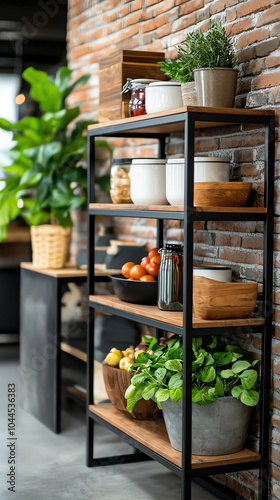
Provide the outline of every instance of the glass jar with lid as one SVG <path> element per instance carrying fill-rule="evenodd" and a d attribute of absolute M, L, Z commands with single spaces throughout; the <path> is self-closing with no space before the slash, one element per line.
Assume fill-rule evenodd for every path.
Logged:
<path fill-rule="evenodd" d="M 122 93 L 126 92 L 131 91 L 131 97 L 129 101 L 129 111 L 130 117 L 144 115 L 146 114 L 145 101 L 145 90 L 147 86 L 151 83 L 157 81 L 152 79 L 132 79 L 134 80 L 128 78 L 126 83 L 123 88 Z"/>
<path fill-rule="evenodd" d="M 110 181 L 110 194 L 112 201 L 116 204 L 127 203 L 131 203 L 130 190 L 130 178 L 129 173 L 132 160 L 127 158 L 123 159 L 113 159 L 111 170 Z"/>

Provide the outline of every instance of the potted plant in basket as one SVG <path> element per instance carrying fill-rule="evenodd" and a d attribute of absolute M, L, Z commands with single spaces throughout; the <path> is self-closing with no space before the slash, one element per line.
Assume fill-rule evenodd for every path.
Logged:
<path fill-rule="evenodd" d="M 231 40 L 226 34 L 224 29 L 220 23 L 211 23 L 208 32 L 204 33 L 200 30 L 188 34 L 185 41 L 178 46 L 178 58 L 174 61 L 169 60 L 159 63 L 162 69 L 167 75 L 179 80 L 184 84 L 186 82 L 195 82 L 195 88 L 197 97 L 197 105 L 202 106 L 225 107 L 233 107 L 237 81 L 238 69 L 233 68 L 238 63 L 234 55 L 233 44 Z M 182 89 L 183 101 L 185 105 L 196 104 L 195 102 L 183 97 L 187 90 L 187 86 L 182 85 Z"/>
<path fill-rule="evenodd" d="M 239 347 L 225 344 L 216 337 L 193 338 L 192 355 L 192 453 L 199 455 L 219 455 L 237 452 L 243 449 L 246 440 L 252 407 L 257 405 L 259 400 L 259 394 L 256 388 L 258 384 L 258 361 L 253 361 L 248 353 Z M 167 430 L 172 447 L 180 451 L 182 450 L 182 409 L 183 387 L 183 349 L 181 337 L 174 336 L 168 341 L 166 346 L 159 345 L 156 339 L 144 338 L 148 345 L 148 352 L 139 354 L 136 361 L 129 369 L 134 375 L 126 392 L 127 408 L 129 412 L 133 411 L 135 403 L 142 398 L 148 400 L 154 397 L 159 408 L 162 409 Z"/>
<path fill-rule="evenodd" d="M 72 222 L 70 212 L 77 207 L 85 206 L 87 179 L 87 171 L 81 163 L 87 153 L 87 140 L 85 132 L 90 122 L 85 120 L 76 121 L 80 113 L 80 107 L 69 108 L 66 102 L 67 98 L 75 88 L 86 83 L 90 75 L 84 75 L 72 83 L 72 71 L 66 67 L 59 68 L 54 78 L 29 66 L 23 73 L 23 78 L 30 83 L 30 96 L 38 103 L 42 113 L 41 117 L 27 116 L 15 124 L 0 118 L 0 128 L 12 132 L 15 144 L 9 153 L 12 164 L 2 168 L 5 172 L 4 187 L 0 192 L 0 242 L 5 239 L 7 225 L 20 215 L 31 228 L 31 235 L 33 251 L 33 263 L 38 266 L 58 268 L 63 267 L 67 256 L 70 239 Z M 96 144 L 101 145 L 112 151 L 104 140 Z M 106 179 L 100 177 L 99 181 L 102 186 Z"/>

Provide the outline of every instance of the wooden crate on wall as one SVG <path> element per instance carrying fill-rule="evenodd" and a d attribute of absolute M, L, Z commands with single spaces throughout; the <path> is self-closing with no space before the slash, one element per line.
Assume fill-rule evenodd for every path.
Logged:
<path fill-rule="evenodd" d="M 165 54 L 162 52 L 138 51 L 130 50 L 122 50 L 124 51 L 115 52 L 100 61 L 99 82 L 99 122 L 105 122 L 117 119 L 123 118 L 127 116 L 128 108 L 128 102 L 130 98 L 130 92 L 121 95 L 122 89 L 128 78 L 136 79 L 139 78 L 146 78 L 160 80 L 166 80 L 165 74 L 161 70 L 157 62 L 165 60 Z"/>

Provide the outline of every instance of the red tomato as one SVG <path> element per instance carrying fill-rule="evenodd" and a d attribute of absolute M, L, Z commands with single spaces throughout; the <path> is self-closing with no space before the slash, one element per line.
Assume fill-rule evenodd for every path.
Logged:
<path fill-rule="evenodd" d="M 161 257 L 159 253 L 158 255 L 155 256 L 150 259 L 150 263 L 157 263 L 155 264 L 160 265 L 161 261 Z"/>
<path fill-rule="evenodd" d="M 158 276 L 159 269 L 159 265 L 155 263 L 149 263 L 146 267 L 146 269 L 147 273 L 155 278 Z"/>
<path fill-rule="evenodd" d="M 142 258 L 141 262 L 141 266 L 144 268 L 146 268 L 146 266 L 150 261 L 149 257 L 145 257 L 143 258 Z"/>
<path fill-rule="evenodd" d="M 155 281 L 154 277 L 148 274 L 143 276 L 140 279 L 140 281 L 150 282 L 154 282 Z"/>
<path fill-rule="evenodd" d="M 156 248 L 153 248 L 153 249 L 149 251 L 148 256 L 150 259 L 155 256 L 158 255 L 158 250 L 160 249 Z"/>
<path fill-rule="evenodd" d="M 135 263 L 132 262 L 129 262 L 125 263 L 122 267 L 122 274 L 127 278 L 131 277 L 130 276 L 130 271 L 133 266 L 135 266 Z"/>
<path fill-rule="evenodd" d="M 147 274 L 146 270 L 140 265 L 135 265 L 131 268 L 130 273 L 130 277 L 135 280 L 140 280 L 141 277 Z"/>

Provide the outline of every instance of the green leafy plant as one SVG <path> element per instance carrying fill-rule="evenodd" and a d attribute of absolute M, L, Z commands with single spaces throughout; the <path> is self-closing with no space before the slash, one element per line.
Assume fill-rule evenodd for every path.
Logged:
<path fill-rule="evenodd" d="M 178 57 L 174 60 L 170 59 L 159 63 L 162 71 L 171 78 L 183 83 L 194 81 L 194 77 L 193 70 L 203 68 L 233 68 L 237 63 L 234 53 L 232 41 L 226 34 L 224 28 L 220 23 L 211 23 L 208 31 L 205 35 L 200 29 L 196 32 L 190 32 L 183 43 L 178 46 Z"/>
<path fill-rule="evenodd" d="M 233 396 L 247 406 L 257 406 L 259 399 L 259 392 L 254 388 L 258 383 L 258 361 L 253 361 L 248 353 L 239 347 L 225 344 L 216 337 L 208 337 L 206 338 L 194 338 L 192 345 L 192 402 L 201 405 L 207 405 L 212 403 L 219 397 Z M 170 398 L 174 403 L 183 397 L 183 352 L 182 339 L 177 336 L 172 336 L 166 346 L 160 345 L 155 338 L 143 338 L 148 345 L 147 351 L 138 355 L 136 361 L 129 369 L 134 375 L 131 380 L 131 384 L 126 391 L 125 396 L 127 400 L 127 410 L 132 413 L 135 403 L 142 398 L 148 400 L 154 397 L 160 410 L 162 402 Z"/>
<path fill-rule="evenodd" d="M 23 77 L 30 85 L 30 96 L 38 103 L 42 113 L 41 117 L 27 116 L 16 123 L 0 118 L 0 128 L 13 133 L 13 139 L 15 143 L 9 153 L 12 164 L 1 168 L 7 175 L 0 181 L 4 181 L 4 187 L 0 192 L 0 241 L 5 239 L 7 225 L 13 220 L 20 216 L 30 225 L 37 225 L 52 222 L 65 226 L 72 226 L 70 211 L 80 206 L 85 205 L 87 181 L 87 169 L 81 164 L 87 153 L 87 146 L 86 129 L 91 122 L 84 120 L 77 120 L 80 113 L 80 107 L 69 108 L 66 102 L 67 98 L 75 88 L 86 83 L 90 75 L 84 75 L 72 83 L 72 71 L 66 67 L 61 67 L 53 78 L 45 72 L 29 67 L 23 73 Z M 108 180 L 106 175 L 97 180 L 102 189 L 108 190 Z M 99 141 L 95 145 L 107 148 L 112 155 L 112 150 L 106 141 Z"/>

